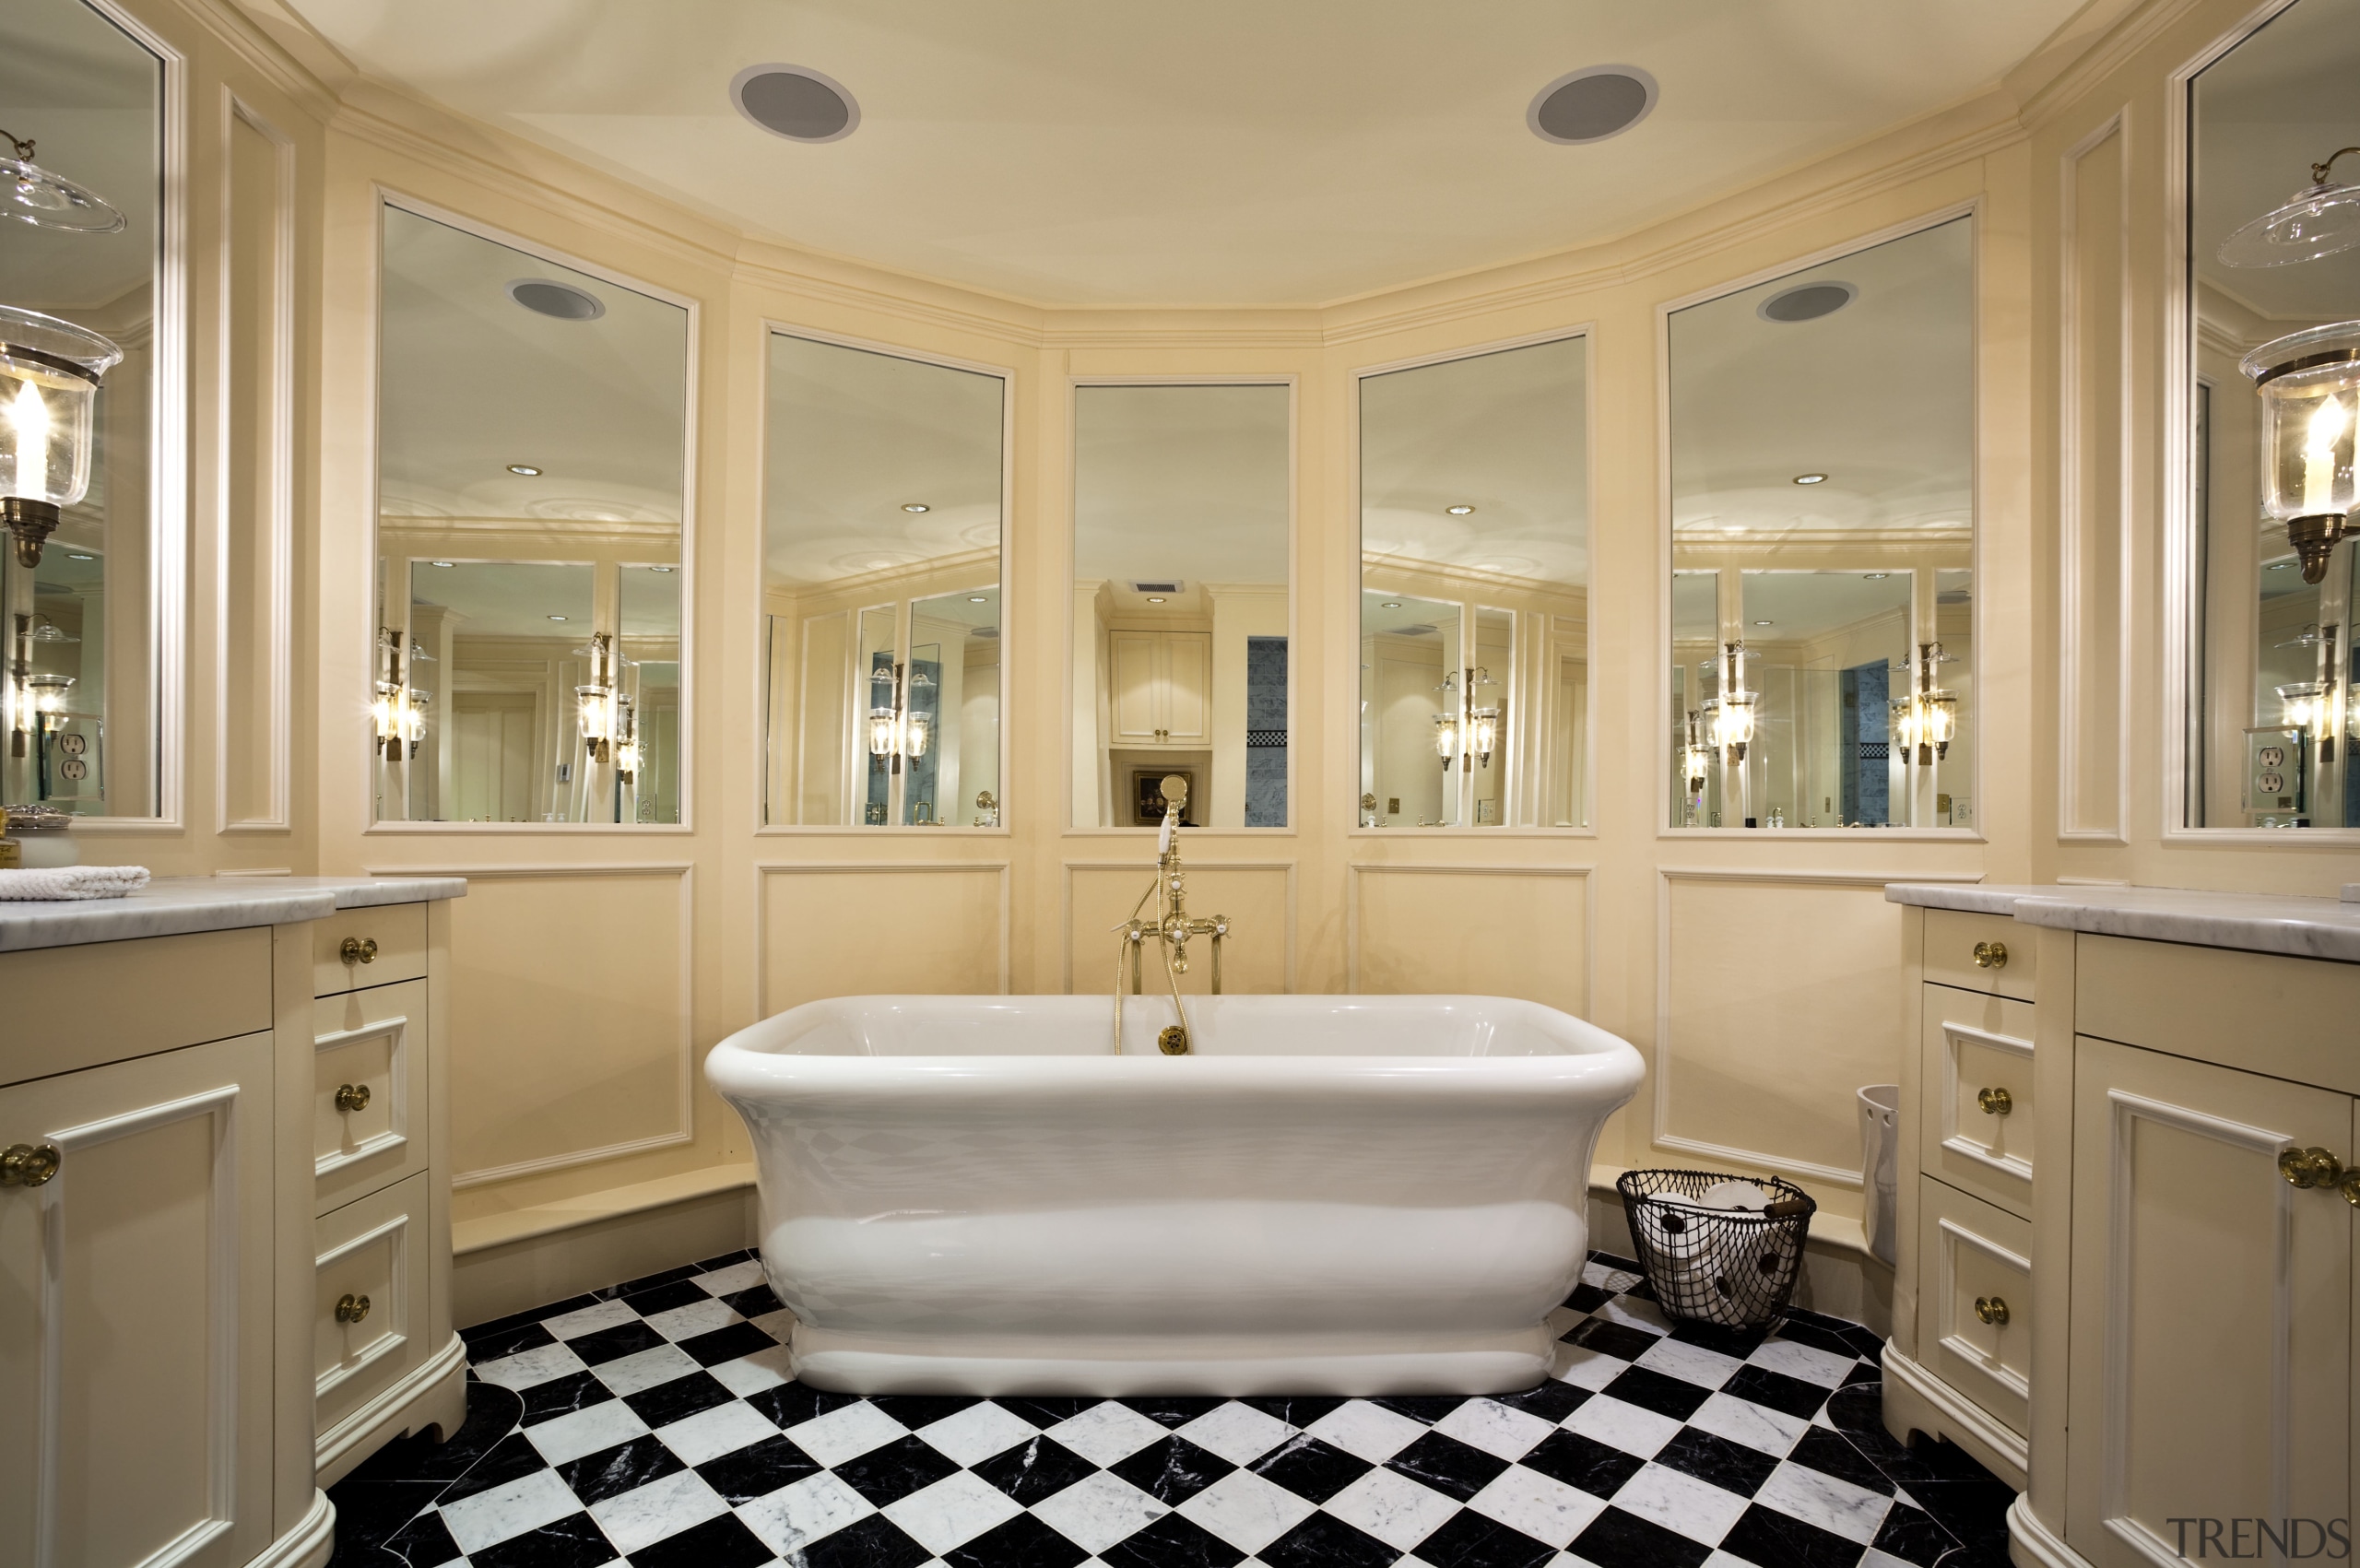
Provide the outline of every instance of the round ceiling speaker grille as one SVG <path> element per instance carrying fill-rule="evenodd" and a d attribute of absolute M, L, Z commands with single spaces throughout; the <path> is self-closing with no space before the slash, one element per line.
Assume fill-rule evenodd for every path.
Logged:
<path fill-rule="evenodd" d="M 507 283 L 505 290 L 513 302 L 532 312 L 553 318 L 571 321 L 593 321 L 604 315 L 607 307 L 596 297 L 577 287 L 549 278 L 520 278 Z"/>
<path fill-rule="evenodd" d="M 1789 324 L 1814 320 L 1840 311 L 1857 297 L 1857 288 L 1846 282 L 1822 280 L 1798 286 L 1771 295 L 1757 307 L 1757 315 L 1768 322 Z"/>
<path fill-rule="evenodd" d="M 1583 144 L 1603 140 L 1626 131 L 1645 118 L 1656 104 L 1659 88 L 1651 74 L 1632 65 L 1602 65 L 1572 72 L 1551 82 L 1534 99 L 1528 112 L 1528 127 L 1543 140 L 1564 144 Z"/>
<path fill-rule="evenodd" d="M 832 78 L 807 67 L 780 64 L 765 64 L 744 68 L 731 80 L 730 98 L 743 114 L 760 127 L 787 139 L 813 143 L 833 142 L 850 135 L 859 125 L 859 108 L 850 93 Z"/>

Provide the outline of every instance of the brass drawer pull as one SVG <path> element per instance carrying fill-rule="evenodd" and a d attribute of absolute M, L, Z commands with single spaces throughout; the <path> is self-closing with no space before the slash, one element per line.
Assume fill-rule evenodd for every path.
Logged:
<path fill-rule="evenodd" d="M 2337 1183 L 2338 1188 L 2348 1202 L 2355 1208 L 2360 1208 L 2360 1170 L 2347 1170 Z"/>
<path fill-rule="evenodd" d="M 375 939 L 347 937 L 340 945 L 339 953 L 342 962 L 348 967 L 373 962 L 378 953 L 378 945 Z"/>
<path fill-rule="evenodd" d="M 2000 941 L 1985 941 L 1975 944 L 1972 956 L 1974 963 L 1978 969 L 1998 970 L 2006 967 L 2009 956 L 2005 943 Z"/>
<path fill-rule="evenodd" d="M 2307 1149 L 2290 1148 L 2280 1154 L 2276 1163 L 2281 1175 L 2290 1185 L 2303 1189 L 2341 1186 L 2347 1173 L 2338 1157 L 2326 1149 L 2314 1146 Z M 2347 1198 L 2353 1195 L 2346 1190 Z"/>
<path fill-rule="evenodd" d="M 0 1152 L 0 1186 L 36 1187 L 46 1184 L 57 1173 L 62 1162 L 62 1156 L 54 1146 L 44 1144 L 37 1146 L 16 1144 Z"/>
<path fill-rule="evenodd" d="M 2010 1091 L 2004 1087 L 1980 1089 L 1977 1092 L 1976 1102 L 1983 1114 L 2003 1117 L 2012 1114 L 2012 1099 Z"/>
<path fill-rule="evenodd" d="M 1982 1296 L 1976 1299 L 1974 1309 L 1977 1317 L 1987 1325 L 1998 1327 L 2006 1327 L 2010 1318 L 2009 1307 L 2003 1298 L 1997 1296 Z"/>
<path fill-rule="evenodd" d="M 372 1305 L 369 1296 L 346 1294 L 337 1303 L 335 1308 L 336 1320 L 342 1324 L 359 1324 L 368 1316 Z"/>
<path fill-rule="evenodd" d="M 355 1113 L 365 1109 L 371 1102 L 372 1092 L 367 1085 L 344 1084 L 337 1088 L 333 1101 L 340 1112 Z"/>

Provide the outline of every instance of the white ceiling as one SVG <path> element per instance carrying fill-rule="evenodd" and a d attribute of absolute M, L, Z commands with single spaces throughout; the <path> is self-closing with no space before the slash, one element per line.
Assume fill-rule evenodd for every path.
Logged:
<path fill-rule="evenodd" d="M 1079 386 L 1074 393 L 1074 572 L 1080 581 L 1179 578 L 1193 594 L 1205 583 L 1281 584 L 1288 583 L 1292 501 L 1290 386 L 1279 384 Z"/>
<path fill-rule="evenodd" d="M 586 564 L 457 560 L 445 567 L 420 560 L 412 562 L 411 595 L 415 604 L 444 607 L 460 618 L 457 634 L 547 637 L 580 643 L 593 632 L 594 566 Z M 620 628 L 629 655 L 633 639 L 677 640 L 680 631 L 678 574 L 639 565 L 621 568 Z"/>
<path fill-rule="evenodd" d="M 1066 304 L 1316 303 L 1595 242 L 1670 215 L 1974 93 L 2030 53 L 2083 0 L 1696 0 L 1652 6 L 1618 0 L 1486 0 L 1479 12 L 1412 0 L 1319 6 L 1217 0 L 1179 6 L 1111 6 L 1100 0 L 1031 0 L 1021 6 L 948 6 L 927 0 L 288 0 L 359 69 L 643 184 L 743 230 L 1020 298 Z M 1631 134 L 1588 147 L 1544 144 L 1524 124 L 1533 94 L 1566 70 L 1605 63 L 1638 65 L 1661 82 L 1658 108 Z M 808 65 L 844 83 L 861 104 L 859 129 L 835 144 L 795 145 L 744 122 L 726 96 L 735 72 L 766 61 Z"/>
<path fill-rule="evenodd" d="M 1971 225 L 1963 218 L 1675 312 L 1670 320 L 1670 427 L 1673 520 L 1676 530 L 1703 536 L 1882 530 L 1964 534 L 1972 500 L 1974 300 Z M 1756 313 L 1764 299 L 1822 279 L 1847 282 L 1859 291 L 1847 306 L 1816 320 L 1780 324 Z M 1830 476 L 1824 483 L 1799 487 L 1794 477 L 1813 471 Z"/>
<path fill-rule="evenodd" d="M 78 0 L 10 0 L 0 10 L 0 128 L 37 143 L 34 162 L 92 191 L 125 215 L 125 230 L 104 235 L 42 230 L 17 221 L 0 221 L 0 301 L 56 313 L 80 313 L 112 302 L 148 283 L 158 247 L 159 63 L 148 51 Z"/>

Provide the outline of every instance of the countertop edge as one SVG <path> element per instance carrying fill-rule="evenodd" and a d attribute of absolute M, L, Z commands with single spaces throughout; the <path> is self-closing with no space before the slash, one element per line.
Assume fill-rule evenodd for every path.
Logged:
<path fill-rule="evenodd" d="M 1885 884 L 1884 894 L 1888 902 L 1911 906 L 2005 915 L 2012 914 L 2015 901 L 2029 895 L 2026 888 L 1968 883 L 1894 882 Z"/>
<path fill-rule="evenodd" d="M 2018 899 L 2013 916 L 2027 925 L 2101 935 L 2344 962 L 2360 962 L 2360 920 L 2347 925 L 2301 917 L 2133 907 L 2083 902 L 2068 898 L 2030 896 Z"/>
<path fill-rule="evenodd" d="M 155 878 L 143 890 L 122 898 L 49 901 L 0 901 L 0 954 L 305 922 L 329 918 L 339 911 L 465 897 L 466 887 L 464 878 L 433 876 L 412 878 L 289 878 L 171 877 Z"/>

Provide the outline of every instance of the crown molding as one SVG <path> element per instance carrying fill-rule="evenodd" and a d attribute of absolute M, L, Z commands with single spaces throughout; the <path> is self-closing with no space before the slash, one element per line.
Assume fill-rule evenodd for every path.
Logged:
<path fill-rule="evenodd" d="M 2003 79 L 2023 101 L 2022 122 L 2028 133 L 2040 130 L 2063 115 L 2090 90 L 2208 0 L 2092 0 L 2074 18 Z"/>

